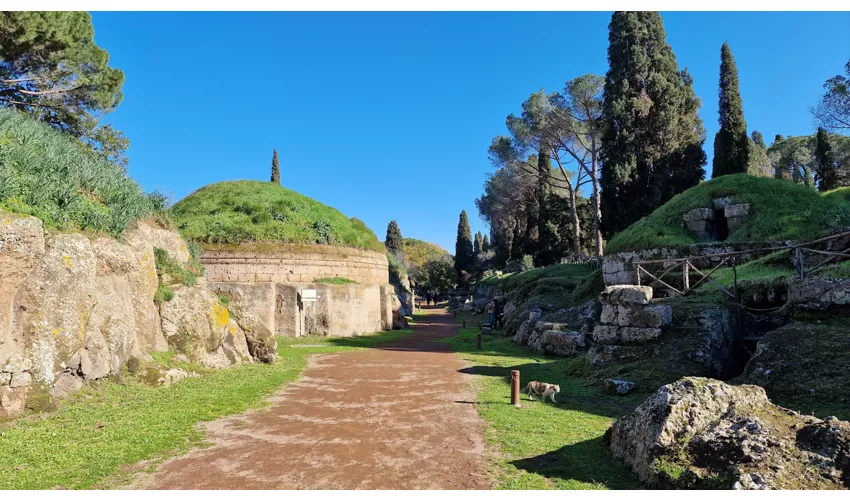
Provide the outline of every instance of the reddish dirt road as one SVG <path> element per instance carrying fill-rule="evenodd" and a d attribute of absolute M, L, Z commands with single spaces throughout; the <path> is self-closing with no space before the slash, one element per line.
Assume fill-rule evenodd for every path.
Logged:
<path fill-rule="evenodd" d="M 426 320 L 409 336 L 378 348 L 339 354 L 315 355 L 301 379 L 289 385 L 273 399 L 272 407 L 213 422 L 206 427 L 211 446 L 171 460 L 136 487 L 156 489 L 488 489 L 482 422 L 473 403 L 474 395 L 468 387 L 469 377 L 457 371 L 464 367 L 462 360 L 444 343 L 430 341 L 456 334 L 457 327 L 445 311 L 433 309 Z"/>

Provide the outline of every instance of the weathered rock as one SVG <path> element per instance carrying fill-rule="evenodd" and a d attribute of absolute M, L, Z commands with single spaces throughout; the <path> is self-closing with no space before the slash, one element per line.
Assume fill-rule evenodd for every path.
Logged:
<path fill-rule="evenodd" d="M 233 318 L 245 334 L 248 348 L 252 358 L 256 361 L 268 363 L 273 363 L 277 358 L 277 338 L 267 325 L 271 324 L 271 317 L 272 312 L 268 305 L 273 299 L 271 295 L 272 287 L 265 284 L 247 285 L 236 286 L 228 283 L 218 283 L 213 286 L 217 294 L 229 297 L 230 301 L 227 307 Z"/>
<path fill-rule="evenodd" d="M 176 368 L 172 368 L 162 372 L 161 385 L 166 387 L 183 380 L 187 378 L 192 378 L 200 376 L 195 373 L 189 373 L 184 370 Z"/>
<path fill-rule="evenodd" d="M 607 304 L 602 307 L 600 320 L 602 324 L 646 328 L 659 328 L 668 326 L 672 320 L 672 307 L 668 305 L 650 305 L 646 306 L 634 305 L 611 305 Z"/>
<path fill-rule="evenodd" d="M 651 486 L 682 488 L 833 489 L 850 486 L 845 470 L 850 459 L 850 424 L 835 420 L 823 421 L 776 406 L 769 402 L 763 389 L 756 386 L 732 386 L 712 379 L 686 378 L 660 389 L 632 413 L 616 421 L 605 437 L 614 456 L 623 461 L 642 481 Z"/>
<path fill-rule="evenodd" d="M 689 231 L 696 233 L 699 238 L 704 240 L 710 238 L 713 232 L 714 222 L 714 213 L 712 209 L 708 208 L 696 208 L 684 213 L 683 218 L 685 225 Z"/>
<path fill-rule="evenodd" d="M 580 331 L 586 334 L 592 332 L 593 328 L 600 320 L 600 314 L 603 306 L 596 300 L 591 300 L 580 306 L 561 309 L 547 316 L 549 321 L 566 325 L 566 327 L 556 329 L 576 331 Z"/>
<path fill-rule="evenodd" d="M 544 352 L 558 356 L 571 356 L 586 348 L 586 339 L 584 333 L 575 331 L 566 331 L 548 330 L 543 333 L 541 344 Z"/>
<path fill-rule="evenodd" d="M 794 280 L 790 283 L 788 291 L 788 302 L 798 309 L 824 311 L 835 309 L 850 308 L 850 279 L 807 278 L 802 280 Z"/>
<path fill-rule="evenodd" d="M 193 362 L 212 368 L 224 368 L 245 362 L 250 362 L 251 358 L 244 332 L 230 316 L 228 311 L 219 301 L 216 295 L 202 287 L 184 287 L 176 290 L 173 299 L 162 304 L 160 310 L 164 333 L 169 344 L 178 352 L 184 354 Z"/>
<path fill-rule="evenodd" d="M 534 332 L 534 328 L 536 321 L 528 319 L 524 321 L 517 330 L 512 340 L 520 345 L 526 345 L 528 342 L 529 336 Z"/>
<path fill-rule="evenodd" d="M 727 221 L 727 228 L 730 233 L 740 228 L 748 218 L 750 207 L 750 203 L 748 203 L 729 205 L 724 208 L 724 215 Z"/>
<path fill-rule="evenodd" d="M 595 343 L 606 345 L 627 345 L 644 344 L 655 340 L 662 335 L 662 330 L 659 328 L 648 328 L 626 327 L 606 325 L 597 325 L 593 331 L 593 339 Z"/>
<path fill-rule="evenodd" d="M 20 388 L 13 388 L 6 386 L 0 386 L 0 419 L 6 419 L 14 417 L 18 415 L 25 410 L 28 388 L 24 387 Z"/>
<path fill-rule="evenodd" d="M 58 376 L 53 386 L 53 397 L 60 399 L 64 399 L 84 386 L 84 380 L 71 371 L 65 371 Z"/>
<path fill-rule="evenodd" d="M 27 387 L 32 384 L 32 376 L 27 372 L 13 373 L 8 387 L 12 388 Z"/>
<path fill-rule="evenodd" d="M 12 373 L 2 372 L 0 372 L 0 386 L 7 385 L 9 385 L 10 381 L 11 381 Z"/>
<path fill-rule="evenodd" d="M 588 352 L 588 358 L 593 365 L 604 365 L 617 362 L 630 361 L 652 357 L 656 350 L 651 346 L 633 346 L 611 345 L 593 345 Z"/>
<path fill-rule="evenodd" d="M 537 330 L 533 329 L 532 330 L 528 337 L 526 342 L 526 346 L 530 349 L 537 352 L 543 352 L 543 347 L 542 343 L 544 334 L 545 333 Z"/>
<path fill-rule="evenodd" d="M 622 396 L 631 393 L 635 389 L 636 385 L 635 383 L 628 381 L 612 379 L 606 379 L 606 388 L 608 393 L 612 395 L 618 395 Z"/>
<path fill-rule="evenodd" d="M 622 305 L 633 304 L 647 304 L 652 300 L 653 294 L 653 290 L 650 286 L 627 285 L 617 285 L 607 287 L 600 296 L 600 301 L 604 304 Z"/>

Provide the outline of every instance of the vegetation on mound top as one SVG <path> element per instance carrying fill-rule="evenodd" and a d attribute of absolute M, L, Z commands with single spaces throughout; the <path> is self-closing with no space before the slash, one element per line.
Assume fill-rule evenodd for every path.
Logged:
<path fill-rule="evenodd" d="M 34 216 L 43 220 L 46 226 L 62 230 L 88 230 L 105 232 L 116 236 L 121 234 L 132 221 L 164 208 L 165 198 L 158 194 L 147 195 L 120 167 L 103 159 L 89 150 L 77 139 L 9 109 L 0 109 L 0 209 Z"/>
<path fill-rule="evenodd" d="M 350 247 L 383 252 L 384 247 L 372 231 L 361 221 L 355 218 L 349 218 L 337 210 L 298 193 L 273 183 L 256 181 L 230 181 L 212 184 L 199 189 L 173 206 L 170 212 L 178 228 L 186 239 L 209 243 L 273 242 L 284 243 L 308 243 Z"/>
<path fill-rule="evenodd" d="M 357 282 L 348 278 L 340 277 L 330 277 L 328 278 L 318 278 L 314 280 L 314 283 L 332 284 L 337 285 L 351 284 L 355 284 Z"/>
<path fill-rule="evenodd" d="M 600 271 L 595 271 L 589 266 L 577 264 L 556 264 L 549 266 L 533 269 L 517 273 L 506 273 L 499 276 L 492 276 L 480 281 L 479 285 L 492 286 L 498 285 L 501 293 L 517 304 L 522 304 L 522 308 L 547 306 L 543 308 L 548 310 L 551 303 L 555 308 L 568 307 L 581 304 L 598 295 L 604 287 Z"/>
<path fill-rule="evenodd" d="M 745 174 L 724 176 L 702 183 L 679 194 L 652 213 L 611 238 L 606 247 L 606 254 L 644 249 L 668 245 L 687 245 L 701 242 L 696 235 L 683 226 L 683 213 L 695 208 L 710 207 L 714 198 L 730 197 L 733 203 L 750 203 L 749 219 L 726 239 L 728 243 L 811 239 L 830 229 L 841 226 L 850 226 L 850 188 L 841 188 L 821 194 L 812 188 L 779 179 L 756 177 Z"/>
<path fill-rule="evenodd" d="M 445 249 L 434 243 L 413 238 L 404 238 L 403 243 L 405 260 L 411 265 L 420 267 L 424 267 L 429 261 L 438 260 L 446 256 L 450 256 L 449 252 Z"/>

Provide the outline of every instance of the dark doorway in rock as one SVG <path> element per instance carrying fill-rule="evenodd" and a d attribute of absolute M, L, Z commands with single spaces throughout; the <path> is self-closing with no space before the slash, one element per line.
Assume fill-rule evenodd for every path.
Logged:
<path fill-rule="evenodd" d="M 714 212 L 714 236 L 717 241 L 724 241 L 727 239 L 729 231 L 724 209 L 715 209 Z"/>

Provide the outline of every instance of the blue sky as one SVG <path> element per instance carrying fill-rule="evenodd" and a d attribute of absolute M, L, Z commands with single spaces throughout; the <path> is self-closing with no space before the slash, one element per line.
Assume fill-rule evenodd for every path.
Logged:
<path fill-rule="evenodd" d="M 560 90 L 566 80 L 589 72 L 604 75 L 607 68 L 607 27 L 611 13 L 93 13 L 96 42 L 111 54 L 111 64 L 125 71 L 124 102 L 103 122 L 112 122 L 131 139 L 129 172 L 146 190 L 161 189 L 178 200 L 205 184 L 230 179 L 268 179 L 273 147 L 280 153 L 283 184 L 366 222 L 382 240 L 389 220 L 396 219 L 404 236 L 433 241 L 453 252 L 459 211 L 467 209 L 473 231 L 487 231 L 473 204 L 491 167 L 486 152 L 492 137 L 505 133 L 504 121 L 530 93 L 541 89 Z M 850 55 L 850 13 L 662 13 L 668 38 L 681 67 L 688 66 L 703 104 L 700 113 L 709 135 L 706 144 L 710 170 L 713 138 L 717 128 L 717 92 L 720 45 L 727 40 L 737 60 L 748 130 L 759 129 L 769 144 L 775 135 L 812 134 L 814 126 L 807 107 L 818 99 L 824 80 L 841 72 Z"/>

